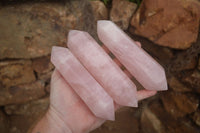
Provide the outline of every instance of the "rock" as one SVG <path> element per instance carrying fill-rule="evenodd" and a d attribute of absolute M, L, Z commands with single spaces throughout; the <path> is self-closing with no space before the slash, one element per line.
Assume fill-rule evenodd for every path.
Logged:
<path fill-rule="evenodd" d="M 180 57 L 182 56 L 177 57 L 175 61 L 174 59 L 174 62 L 170 65 L 172 65 L 171 68 L 172 71 L 178 71 L 189 70 L 194 69 L 197 65 L 197 61 L 196 57 L 192 57 L 192 55 L 188 55 L 190 56 L 188 58 L 183 56 L 182 59 Z"/>
<path fill-rule="evenodd" d="M 77 1 L 67 1 L 64 3 L 60 2 L 54 3 L 56 2 L 50 3 L 45 2 L 37 3 L 29 3 L 19 4 L 4 6 L 0 8 L 0 19 L 1 17 L 0 26 L 0 30 L 1 28 L 0 35 L 1 35 L 0 40 L 0 59 L 11 58 L 32 58 L 44 56 L 49 55 L 51 51 L 51 47 L 54 45 L 60 45 L 65 46 L 67 32 L 70 29 L 78 28 L 76 29 L 82 29 L 86 23 L 83 17 L 86 10 L 90 8 L 86 7 L 83 4 L 88 2 L 85 0 L 79 0 Z M 88 21 L 90 22 L 90 27 L 94 23 L 91 21 L 89 16 L 86 16 Z"/>
<path fill-rule="evenodd" d="M 5 114 L 4 114 L 2 110 L 0 110 L 0 132 L 3 133 L 8 133 L 9 125 L 8 119 Z"/>
<path fill-rule="evenodd" d="M 135 115 L 136 111 L 132 108 L 124 107 L 122 108 L 116 112 L 116 120 L 112 122 L 113 121 L 107 121 L 99 128 L 91 132 L 92 133 L 138 133 L 139 131 L 139 121 L 137 117 Z"/>
<path fill-rule="evenodd" d="M 32 82 L 36 80 L 35 77 L 33 70 L 31 65 L 32 65 L 30 61 L 28 60 L 20 60 L 18 61 L 6 61 L 0 62 L 0 84 L 5 87 L 8 87 L 17 85 L 21 84 L 28 83 Z M 0 88 L 3 89 L 3 87 Z"/>
<path fill-rule="evenodd" d="M 46 73 L 52 70 L 54 67 L 51 63 L 50 61 L 50 57 L 49 56 L 45 56 L 45 57 L 34 58 L 32 62 L 32 64 L 34 71 L 41 74 Z"/>
<path fill-rule="evenodd" d="M 194 122 L 199 126 L 200 126 L 200 110 L 197 110 L 194 114 L 192 118 L 193 118 Z"/>
<path fill-rule="evenodd" d="M 188 84 L 192 87 L 193 87 L 196 92 L 200 93 L 200 72 L 197 70 L 196 70 L 191 73 L 183 77 L 182 81 L 183 79 L 183 83 L 184 82 Z"/>
<path fill-rule="evenodd" d="M 199 71 L 200 69 L 200 59 L 199 57 L 198 66 Z"/>
<path fill-rule="evenodd" d="M 141 118 L 141 125 L 142 133 L 184 133 L 196 133 L 200 130 L 194 126 L 188 119 L 175 119 L 169 114 L 165 111 L 162 105 L 159 101 L 154 100 L 143 110 Z"/>
<path fill-rule="evenodd" d="M 96 1 L 90 1 L 93 11 L 94 16 L 96 21 L 99 20 L 107 20 L 108 18 L 108 11 L 104 3 L 98 0 L 94 0 Z"/>
<path fill-rule="evenodd" d="M 192 88 L 187 87 L 187 86 L 182 83 L 181 84 L 181 80 L 180 82 L 176 77 L 172 76 L 169 78 L 168 77 L 168 82 L 169 86 L 173 91 L 180 92 L 191 92 L 192 90 Z"/>
<path fill-rule="evenodd" d="M 44 83 L 48 82 L 49 84 L 51 76 L 53 72 L 53 71 L 53 70 L 46 73 L 38 74 L 38 79 L 41 81 L 46 82 Z"/>
<path fill-rule="evenodd" d="M 190 114 L 194 112 L 195 112 L 198 107 L 199 103 L 199 98 L 194 95 L 185 94 L 172 92 L 166 92 L 161 95 L 162 102 L 167 112 L 171 114 L 174 118 L 184 117 L 185 115 Z"/>
<path fill-rule="evenodd" d="M 39 110 L 47 111 L 46 110 L 49 104 L 49 98 L 42 98 L 44 99 L 40 99 L 33 101 L 29 102 L 29 103 L 17 105 L 9 105 L 5 106 L 4 111 L 5 111 L 7 115 L 29 115 L 29 116 L 33 114 L 35 114 L 39 115 L 38 109 Z"/>
<path fill-rule="evenodd" d="M 45 113 L 48 107 L 49 103 L 49 99 L 48 98 L 44 98 L 36 101 L 33 101 L 29 103 L 20 105 L 11 105 L 5 106 L 5 112 L 11 116 L 9 116 L 10 122 L 10 129 L 9 127 L 10 133 L 27 133 L 27 130 L 36 122 L 40 119 L 42 118 L 42 117 Z"/>
<path fill-rule="evenodd" d="M 20 85 L 11 87 L 10 88 L 2 89 L 0 91 L 0 105 L 15 104 L 19 104 L 23 103 L 36 99 L 40 98 L 46 94 L 44 89 L 44 85 L 46 85 L 40 81 L 37 81 L 27 84 Z"/>
<path fill-rule="evenodd" d="M 139 9 L 132 19 L 131 24 L 135 29 L 134 33 L 145 37 L 149 39 L 159 45 L 177 49 L 186 49 L 190 47 L 192 43 L 196 41 L 197 39 L 200 15 L 200 4 L 198 1 L 192 0 L 164 0 L 166 1 L 158 0 L 146 0 L 144 1 L 143 1 Z"/>
<path fill-rule="evenodd" d="M 38 79 L 45 84 L 45 88 L 44 86 L 46 93 L 50 93 L 50 86 L 51 76 L 53 72 L 54 71 L 50 71 L 50 72 L 44 74 L 40 74 L 38 75 Z"/>
<path fill-rule="evenodd" d="M 111 20 L 117 24 L 118 26 L 124 30 L 128 30 L 127 29 L 129 25 L 130 20 L 137 7 L 137 4 L 136 4 L 132 2 L 130 2 L 126 0 L 113 0 L 112 3 L 112 7 L 110 13 L 110 20 Z"/>
<path fill-rule="evenodd" d="M 153 113 L 150 109 L 146 108 L 145 108 L 142 113 L 141 118 L 141 124 L 143 133 L 165 133 L 165 128 L 162 122 L 157 115 Z"/>

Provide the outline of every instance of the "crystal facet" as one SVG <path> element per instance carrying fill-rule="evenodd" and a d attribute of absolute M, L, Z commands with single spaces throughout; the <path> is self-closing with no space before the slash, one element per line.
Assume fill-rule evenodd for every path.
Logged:
<path fill-rule="evenodd" d="M 116 103 L 121 105 L 128 106 L 137 107 L 137 95 L 136 97 L 137 92 L 136 87 L 134 84 L 125 73 L 121 70 L 119 66 L 114 63 L 114 62 L 108 55 L 94 39 L 86 32 L 74 30 L 71 30 L 68 35 L 68 42 L 67 44 L 70 50 L 79 60 L 85 67 L 102 86 L 108 93 L 113 99 Z"/>
<path fill-rule="evenodd" d="M 166 79 L 165 72 L 162 66 L 155 61 L 150 55 L 146 53 L 143 49 L 136 45 L 134 41 L 123 32 L 120 28 L 116 26 L 113 22 L 105 20 L 100 20 L 102 21 L 98 21 L 97 28 L 98 37 L 106 46 L 119 60 L 130 72 L 144 87 L 145 88 L 149 90 L 167 90 L 167 83 Z"/>
<path fill-rule="evenodd" d="M 94 114 L 98 117 L 108 120 L 114 120 L 114 103 L 112 99 L 107 93 L 101 86 L 90 74 L 76 58 L 67 48 L 65 48 L 54 46 L 52 49 L 51 61 L 55 66 L 56 68 L 61 74 L 64 78 L 80 97 Z"/>

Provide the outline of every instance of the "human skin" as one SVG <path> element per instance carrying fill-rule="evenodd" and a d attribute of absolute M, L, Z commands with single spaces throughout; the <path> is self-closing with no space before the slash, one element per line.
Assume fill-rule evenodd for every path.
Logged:
<path fill-rule="evenodd" d="M 51 81 L 50 100 L 50 104 L 48 110 L 44 116 L 42 118 L 36 125 L 32 131 L 32 133 L 87 133 L 97 128 L 105 122 L 105 120 L 96 117 L 88 108 L 80 98 L 68 84 L 63 78 L 59 72 L 55 69 L 52 75 Z M 141 90 L 137 92 L 137 97 L 138 101 L 152 96 L 156 94 L 156 91 L 142 90 Z M 119 109 L 120 107 L 119 105 L 115 104 L 115 110 Z"/>

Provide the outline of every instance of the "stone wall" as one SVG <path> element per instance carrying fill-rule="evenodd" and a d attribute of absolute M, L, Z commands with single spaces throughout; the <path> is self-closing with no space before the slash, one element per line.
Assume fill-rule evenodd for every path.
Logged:
<path fill-rule="evenodd" d="M 57 2 L 33 1 L 20 2 L 14 1 L 2 2 L 0 8 L 0 91 L 0 133 L 25 133 L 35 121 L 40 118 L 44 114 L 48 107 L 49 101 L 49 86 L 51 75 L 54 67 L 49 61 L 52 45 L 65 46 L 67 34 L 70 29 L 78 29 L 87 31 L 97 39 L 96 32 L 96 21 L 100 19 L 110 19 L 116 23 L 134 39 L 142 43 L 142 47 L 158 61 L 166 69 L 169 90 L 165 92 L 159 92 L 155 97 L 139 102 L 139 108 L 123 108 L 116 112 L 116 122 L 107 122 L 92 133 L 119 133 L 123 132 L 130 133 L 196 133 L 200 132 L 200 108 L 199 104 L 200 92 L 200 35 L 199 31 L 200 7 L 199 1 L 195 0 L 164 0 L 144 0 L 139 7 L 135 4 L 126 0 L 112 0 L 112 5 L 106 7 L 101 1 L 71 0 Z"/>

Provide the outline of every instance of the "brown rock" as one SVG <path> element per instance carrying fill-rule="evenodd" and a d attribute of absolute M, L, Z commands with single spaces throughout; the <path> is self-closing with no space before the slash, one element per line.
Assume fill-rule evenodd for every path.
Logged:
<path fill-rule="evenodd" d="M 190 70 L 195 68 L 197 64 L 197 59 L 195 58 L 190 58 L 192 59 L 188 60 L 184 66 L 178 68 L 178 67 L 176 68 L 180 71 L 185 70 Z"/>
<path fill-rule="evenodd" d="M 196 92 L 200 93 L 200 72 L 197 70 L 194 71 L 188 75 L 184 77 L 183 76 L 183 81 L 188 84 L 192 86 Z"/>
<path fill-rule="evenodd" d="M 182 56 L 180 56 L 174 60 L 174 62 L 170 65 L 172 65 L 171 68 L 172 71 L 178 71 L 189 70 L 194 69 L 197 65 L 197 59 L 196 58 L 191 56 L 190 54 L 188 58 L 187 58 L 183 56 L 184 57 L 180 58 Z"/>
<path fill-rule="evenodd" d="M 199 26 L 200 12 L 200 5 L 198 1 L 192 0 L 164 0 L 166 1 L 160 0 L 146 0 L 144 1 L 143 1 L 139 9 L 132 19 L 131 21 L 131 25 L 136 28 L 135 29 L 135 33 L 139 35 L 143 36 L 149 39 L 159 45 L 179 49 L 186 49 L 190 47 L 192 43 L 196 41 L 198 33 Z"/>
<path fill-rule="evenodd" d="M 198 66 L 199 71 L 200 69 L 200 59 L 199 57 Z"/>
<path fill-rule="evenodd" d="M 38 75 L 38 79 L 44 83 L 45 83 L 45 91 L 48 93 L 50 93 L 50 86 L 51 76 L 53 72 L 54 71 L 50 71 L 50 72 L 44 74 L 40 74 Z"/>
<path fill-rule="evenodd" d="M 31 64 L 31 62 L 27 60 L 22 60 L 18 61 L 10 61 L 0 62 L 0 84 L 3 86 L 7 87 L 14 86 L 20 84 L 29 83 L 35 81 L 35 78 Z"/>
<path fill-rule="evenodd" d="M 199 129 L 194 126 L 188 119 L 175 119 L 165 111 L 161 103 L 160 102 L 155 100 L 155 101 L 152 102 L 143 110 L 141 118 L 141 128 L 143 133 L 198 133 Z"/>
<path fill-rule="evenodd" d="M 60 45 L 65 46 L 66 38 L 69 29 L 73 29 L 76 28 L 81 29 L 85 23 L 85 20 L 82 18 L 84 14 L 83 7 L 82 5 L 86 0 L 82 1 L 66 1 L 66 3 L 58 2 L 49 3 L 45 2 L 39 3 L 32 3 L 18 4 L 5 6 L 0 8 L 0 19 L 1 17 L 0 26 L 0 48 L 1 46 L 0 53 L 0 59 L 9 58 L 32 58 L 44 56 L 49 55 L 51 51 L 51 47 L 54 45 Z M 90 25 L 94 25 L 92 21 L 90 21 Z"/>
<path fill-rule="evenodd" d="M 32 64 L 34 70 L 38 73 L 43 73 L 41 74 L 46 73 L 52 70 L 54 67 L 50 61 L 50 57 L 48 56 L 44 56 L 46 57 L 41 57 L 33 59 Z"/>
<path fill-rule="evenodd" d="M 27 130 L 36 122 L 40 119 L 41 119 L 43 115 L 44 115 L 47 110 L 49 104 L 49 100 L 48 98 L 44 98 L 36 101 L 33 101 L 29 103 L 22 105 L 10 105 L 5 107 L 5 112 L 11 116 L 9 116 L 10 122 L 10 127 L 11 125 L 10 129 L 9 127 L 10 133 L 27 133 Z"/>
<path fill-rule="evenodd" d="M 146 108 L 145 108 L 142 113 L 141 117 L 141 121 L 142 131 L 144 133 L 165 133 L 165 128 L 162 122 L 157 115 L 153 113 L 150 109 Z"/>
<path fill-rule="evenodd" d="M 122 108 L 116 112 L 116 120 L 114 121 L 106 121 L 101 127 L 97 129 L 90 133 L 135 133 L 139 132 L 139 122 L 135 115 L 135 110 L 130 108 L 124 107 L 126 108 Z"/>
<path fill-rule="evenodd" d="M 124 30 L 128 30 L 127 29 L 129 25 L 130 20 L 137 7 L 137 4 L 136 4 L 132 2 L 126 1 L 128 0 L 113 0 L 112 3 L 112 8 L 110 14 L 110 19 L 114 22 L 121 28 Z"/>
<path fill-rule="evenodd" d="M 182 83 L 181 84 L 181 80 L 180 82 L 176 77 L 172 76 L 173 77 L 168 78 L 168 81 L 167 79 L 170 88 L 174 91 L 179 92 L 191 92 L 192 90 L 193 89 L 188 87 Z"/>
<path fill-rule="evenodd" d="M 188 114 L 195 112 L 198 107 L 199 103 L 199 98 L 194 95 L 185 94 L 172 92 L 166 92 L 162 94 L 161 98 L 164 106 L 167 112 L 171 114 L 174 118 L 177 118 L 182 117 Z"/>
<path fill-rule="evenodd" d="M 7 115 L 30 115 L 35 114 L 39 115 L 39 112 L 36 110 L 41 110 L 46 111 L 47 107 L 48 109 L 49 103 L 49 99 L 47 96 L 46 98 L 40 99 L 33 101 L 30 102 L 25 104 L 15 105 L 9 105 L 5 106 L 5 108 L 4 109 Z"/>
<path fill-rule="evenodd" d="M 0 90 L 0 105 L 15 104 L 19 104 L 23 103 L 36 99 L 41 98 L 41 97 L 46 95 L 44 88 L 44 83 L 40 81 L 37 81 L 27 84 L 20 85 Z"/>
<path fill-rule="evenodd" d="M 3 133 L 8 133 L 9 126 L 8 119 L 5 114 L 4 114 L 2 110 L 0 110 L 0 132 Z"/>
<path fill-rule="evenodd" d="M 96 21 L 99 20 L 107 20 L 108 18 L 108 11 L 106 7 L 103 2 L 99 1 L 100 0 L 96 0 L 94 1 L 90 1 L 91 5 L 93 9 L 93 13 Z"/>
<path fill-rule="evenodd" d="M 200 126 L 200 110 L 198 110 L 194 113 L 193 118 L 193 119 L 198 126 Z"/>

